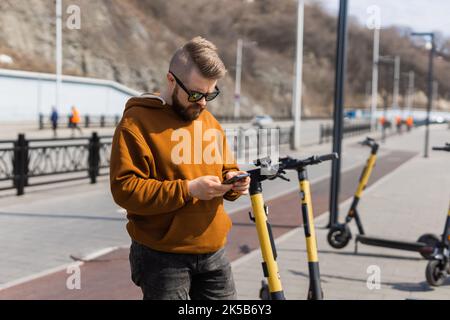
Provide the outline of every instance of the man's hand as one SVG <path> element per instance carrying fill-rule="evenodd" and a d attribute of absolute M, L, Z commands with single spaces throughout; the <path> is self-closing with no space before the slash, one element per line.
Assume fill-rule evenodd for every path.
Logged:
<path fill-rule="evenodd" d="M 194 197 L 200 200 L 210 200 L 216 197 L 222 197 L 226 193 L 232 189 L 235 185 L 223 185 L 220 180 L 217 176 L 203 176 L 193 180 L 189 181 L 188 184 L 189 194 Z"/>
<path fill-rule="evenodd" d="M 239 193 L 241 195 L 249 194 L 248 193 L 249 186 L 251 181 L 250 177 L 248 177 L 243 180 L 239 181 L 232 185 L 232 190 Z M 237 175 L 248 173 L 244 171 L 232 171 L 227 173 L 225 179 L 229 179 Z"/>

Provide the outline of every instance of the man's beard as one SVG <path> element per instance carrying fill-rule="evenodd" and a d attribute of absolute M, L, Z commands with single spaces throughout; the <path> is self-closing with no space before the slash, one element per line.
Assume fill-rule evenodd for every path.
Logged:
<path fill-rule="evenodd" d="M 199 105 L 200 104 L 194 103 L 186 107 L 181 104 L 177 97 L 178 89 L 178 87 L 176 87 L 172 95 L 172 108 L 175 113 L 182 119 L 185 121 L 193 121 L 197 119 L 203 111 L 203 108 Z"/>

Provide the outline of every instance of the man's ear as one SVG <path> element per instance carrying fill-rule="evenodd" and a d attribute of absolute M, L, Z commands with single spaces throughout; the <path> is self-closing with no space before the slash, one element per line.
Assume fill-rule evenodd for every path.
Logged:
<path fill-rule="evenodd" d="M 175 85 L 175 80 L 173 76 L 169 71 L 166 76 L 167 82 L 167 84 L 171 91 L 174 89 Z"/>

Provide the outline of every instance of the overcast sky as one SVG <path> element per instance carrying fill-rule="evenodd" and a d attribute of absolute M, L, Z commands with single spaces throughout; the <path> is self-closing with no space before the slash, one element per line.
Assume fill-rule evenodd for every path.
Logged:
<path fill-rule="evenodd" d="M 443 33 L 446 37 L 450 37 L 450 0 L 349 0 L 349 14 L 357 17 L 362 24 L 365 24 L 368 15 L 365 10 L 372 5 L 377 5 L 380 9 L 382 26 L 398 25 L 411 27 L 415 31 L 420 32 L 439 31 Z M 328 10 L 337 14 L 339 4 L 339 0 L 316 0 L 322 4 Z"/>

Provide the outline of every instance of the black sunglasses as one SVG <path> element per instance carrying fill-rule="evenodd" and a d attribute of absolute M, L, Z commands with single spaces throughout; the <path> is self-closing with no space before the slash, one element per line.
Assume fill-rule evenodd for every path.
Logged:
<path fill-rule="evenodd" d="M 175 79 L 177 83 L 188 95 L 188 101 L 191 102 L 197 102 L 204 98 L 205 96 L 205 100 L 209 102 L 213 100 L 220 94 L 220 90 L 216 85 L 215 89 L 217 91 L 215 91 L 211 93 L 203 93 L 195 91 L 188 90 L 180 80 L 171 72 L 169 72 Z"/>

